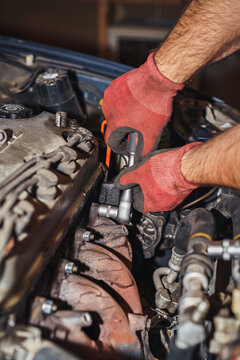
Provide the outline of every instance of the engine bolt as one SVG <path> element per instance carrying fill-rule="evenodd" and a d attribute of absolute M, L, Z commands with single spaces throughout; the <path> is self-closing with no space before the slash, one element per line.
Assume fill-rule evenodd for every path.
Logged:
<path fill-rule="evenodd" d="M 55 123 L 57 127 L 66 127 L 67 125 L 67 114 L 68 113 L 64 112 L 58 111 L 60 112 L 56 112 L 56 114 Z"/>
<path fill-rule="evenodd" d="M 44 314 L 48 314 L 48 315 L 56 311 L 57 311 L 57 307 L 55 303 L 51 300 L 49 299 L 45 301 L 42 306 L 42 311 Z"/>
<path fill-rule="evenodd" d="M 33 66 L 35 62 L 35 55 L 33 54 L 27 54 L 25 58 L 26 65 L 29 66 Z"/>
<path fill-rule="evenodd" d="M 90 241 L 94 240 L 94 235 L 89 231 L 87 231 L 83 233 L 83 241 Z"/>
<path fill-rule="evenodd" d="M 73 274 L 71 273 L 77 272 L 78 269 L 76 265 L 72 262 L 68 262 L 68 264 L 67 262 L 64 268 L 64 271 L 66 275 Z"/>
<path fill-rule="evenodd" d="M 8 318 L 8 324 L 10 327 L 14 327 L 16 324 L 16 317 L 14 313 L 11 313 Z"/>

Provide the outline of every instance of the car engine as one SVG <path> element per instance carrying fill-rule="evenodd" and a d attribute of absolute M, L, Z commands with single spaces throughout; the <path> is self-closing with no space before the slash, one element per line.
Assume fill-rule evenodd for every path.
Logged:
<path fill-rule="evenodd" d="M 132 154 L 122 157 L 111 152 L 106 146 L 103 138 L 104 118 L 101 107 L 104 91 L 114 78 L 129 70 L 127 66 L 69 51 L 16 39 L 0 36 L 0 154 L 0 240 L 0 358 L 8 360 L 79 359 L 166 359 L 170 360 L 187 359 L 240 359 L 240 191 L 216 186 L 197 189 L 177 208 L 169 212 L 147 213 L 142 214 L 131 208 L 132 191 L 121 192 L 114 184 L 114 179 L 121 169 L 132 164 Z M 159 145 L 160 149 L 174 148 L 193 141 L 205 141 L 240 122 L 240 112 L 220 100 L 186 87 L 176 96 L 172 118 L 164 132 Z"/>

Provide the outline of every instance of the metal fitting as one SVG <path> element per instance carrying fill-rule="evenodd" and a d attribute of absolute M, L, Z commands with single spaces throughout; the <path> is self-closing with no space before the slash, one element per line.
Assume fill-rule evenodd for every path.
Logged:
<path fill-rule="evenodd" d="M 56 114 L 55 123 L 57 127 L 66 127 L 67 125 L 67 114 L 66 112 L 58 111 L 60 112 L 56 112 Z"/>
<path fill-rule="evenodd" d="M 103 217 L 111 218 L 112 219 L 117 220 L 118 216 L 118 207 L 116 207 L 109 205 L 100 205 L 98 208 L 98 216 Z"/>
<path fill-rule="evenodd" d="M 90 241 L 94 240 L 94 235 L 89 231 L 85 231 L 83 234 L 83 241 Z"/>
<path fill-rule="evenodd" d="M 168 308 L 169 304 L 171 303 L 171 299 L 169 295 L 167 290 L 163 288 L 159 288 L 156 293 L 155 296 L 155 303 L 156 307 L 160 309 L 164 309 Z"/>
<path fill-rule="evenodd" d="M 176 253 L 176 251 L 175 246 L 172 251 L 172 254 L 168 264 L 169 266 L 169 271 L 168 275 L 164 276 L 162 279 L 163 286 L 171 292 L 169 293 L 173 293 L 179 287 L 179 283 L 176 281 L 178 277 L 181 266 L 182 260 L 184 256 L 185 255 L 180 255 Z"/>
<path fill-rule="evenodd" d="M 35 62 L 35 55 L 33 54 L 27 54 L 25 58 L 26 65 L 29 66 L 33 66 Z"/>
<path fill-rule="evenodd" d="M 183 285 L 186 290 L 191 289 L 193 286 L 197 288 L 201 287 L 205 290 L 209 289 L 208 288 L 208 284 L 209 282 L 207 277 L 204 273 L 197 271 L 191 271 L 186 274 L 183 279 Z"/>
<path fill-rule="evenodd" d="M 172 252 L 172 254 L 168 264 L 170 268 L 171 269 L 176 272 L 179 272 L 180 270 L 181 265 L 183 258 L 186 255 L 184 254 L 182 255 L 177 253 L 175 247 L 173 247 Z"/>
<path fill-rule="evenodd" d="M 153 274 L 153 280 L 156 290 L 164 288 L 161 278 L 163 275 L 167 275 L 169 274 L 171 270 L 169 268 L 165 267 L 160 267 L 155 270 Z"/>
<path fill-rule="evenodd" d="M 66 275 L 73 274 L 75 272 L 77 272 L 78 268 L 74 263 L 75 262 L 70 262 L 66 263 L 66 264 L 64 268 L 64 271 Z"/>
<path fill-rule="evenodd" d="M 184 293 L 181 298 L 179 304 L 179 309 L 178 307 L 181 322 L 183 323 L 189 321 L 197 323 L 203 323 L 210 306 L 209 302 L 205 294 L 201 291 L 193 291 L 189 290 L 189 291 Z"/>
<path fill-rule="evenodd" d="M 51 300 L 49 299 L 45 301 L 42 306 L 42 311 L 43 313 L 48 315 L 53 313 L 57 311 L 57 307 L 55 303 Z"/>
<path fill-rule="evenodd" d="M 172 273 L 173 273 L 177 274 L 175 278 L 175 280 L 178 274 L 169 268 L 159 268 L 157 269 L 156 269 L 153 275 L 153 279 L 156 290 L 157 290 L 155 294 L 155 304 L 158 309 L 166 309 L 170 312 L 168 313 L 173 313 L 176 311 L 178 304 L 178 297 L 174 296 L 174 292 L 177 288 L 179 285 L 178 283 L 174 282 L 170 284 L 166 283 L 166 278 Z M 163 277 L 161 276 L 166 275 Z"/>
<path fill-rule="evenodd" d="M 155 287 L 157 291 L 155 295 L 155 303 L 157 308 L 162 309 L 167 309 L 171 313 L 175 312 L 178 304 L 178 296 L 176 296 L 176 291 L 179 287 L 179 283 L 175 280 L 177 280 L 181 265 L 184 255 L 177 254 L 175 248 L 173 248 L 171 258 L 168 263 L 169 267 L 156 269 L 153 275 L 153 279 Z"/>
<path fill-rule="evenodd" d="M 177 288 L 178 284 L 175 282 L 178 276 L 181 266 L 181 265 L 184 255 L 177 254 L 176 252 L 176 248 L 174 247 L 172 250 L 172 254 L 168 264 L 169 265 L 170 271 L 168 275 L 163 277 L 162 281 L 165 288 L 169 289 L 171 291 L 169 292 L 173 292 Z"/>
<path fill-rule="evenodd" d="M 89 231 L 83 228 L 77 228 L 76 232 L 75 233 L 75 244 L 83 244 L 81 243 L 86 242 L 93 241 L 95 238 L 94 234 L 91 233 L 91 231 Z"/>
<path fill-rule="evenodd" d="M 207 253 L 200 251 L 199 252 L 193 251 L 188 252 L 184 258 L 182 265 L 183 285 L 186 290 L 190 290 L 194 285 L 198 291 L 199 289 L 199 282 L 201 287 L 206 291 L 208 288 L 209 281 L 212 276 L 213 270 L 213 265 L 212 261 Z"/>
<path fill-rule="evenodd" d="M 209 245 L 207 250 L 209 255 L 210 256 L 214 257 L 221 258 L 226 261 L 230 261 L 228 260 L 240 258 L 240 243 L 237 241 L 231 241 L 228 239 L 224 239 L 221 243 Z"/>
<path fill-rule="evenodd" d="M 132 202 L 131 197 L 132 197 L 130 189 L 126 189 L 128 190 L 123 191 L 120 202 L 119 207 L 117 207 L 110 205 L 100 205 L 98 208 L 98 216 L 102 217 L 106 217 L 117 221 L 121 224 L 127 224 L 130 222 L 131 218 L 131 204 Z"/>

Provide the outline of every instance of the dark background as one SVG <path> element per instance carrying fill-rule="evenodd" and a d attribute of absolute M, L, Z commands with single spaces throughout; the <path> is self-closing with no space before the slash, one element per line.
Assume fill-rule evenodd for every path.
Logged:
<path fill-rule="evenodd" d="M 122 28 L 127 34 L 129 29 L 138 29 L 139 35 L 133 39 L 130 35 L 123 38 L 119 37 L 117 52 L 110 48 L 108 36 L 106 32 L 106 48 L 104 52 L 99 48 L 99 22 L 102 18 L 99 12 L 99 5 L 102 0 L 51 0 L 33 1 L 27 0 L 21 1 L 1 0 L 0 23 L 0 34 L 62 47 L 94 55 L 101 56 L 135 66 L 139 66 L 146 58 L 151 49 L 158 48 L 162 37 L 145 40 L 141 35 L 150 29 L 161 33 L 161 29 L 170 29 L 177 20 L 187 2 L 183 0 L 159 0 L 152 4 L 147 0 L 138 0 L 123 1 L 109 0 L 105 17 L 107 30 Z M 240 109 L 240 103 L 238 98 L 240 75 L 240 68 L 239 64 L 240 54 L 238 52 L 220 62 L 202 70 L 189 81 L 189 85 L 208 94 L 221 98 L 231 105 Z"/>

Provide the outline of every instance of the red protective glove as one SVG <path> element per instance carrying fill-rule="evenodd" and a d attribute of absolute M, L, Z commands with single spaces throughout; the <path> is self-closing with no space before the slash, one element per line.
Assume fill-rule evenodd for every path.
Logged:
<path fill-rule="evenodd" d="M 124 169 L 117 177 L 115 181 L 116 185 L 122 189 L 129 188 L 135 186 L 134 191 L 134 201 L 133 205 L 135 209 L 141 212 L 149 212 L 168 211 L 173 209 L 179 204 L 190 194 L 192 190 L 197 188 L 198 185 L 190 183 L 183 177 L 181 170 L 181 161 L 184 154 L 192 148 L 201 144 L 199 141 L 194 143 L 188 144 L 180 148 L 162 152 L 157 151 L 154 153 L 150 154 L 139 163 L 129 168 Z"/>
<path fill-rule="evenodd" d="M 105 135 L 105 140 L 109 146 L 114 151 L 121 154 L 127 154 L 127 134 L 137 130 L 139 134 L 138 139 L 138 147 L 137 152 L 138 156 L 138 160 L 146 155 L 154 149 L 156 149 L 160 139 L 161 131 L 171 115 L 172 111 L 172 101 L 178 90 L 182 89 L 184 85 L 175 83 L 164 77 L 158 70 L 154 61 L 154 53 L 151 53 L 144 64 L 138 68 L 131 71 L 114 80 L 105 92 L 102 107 L 103 112 L 107 121 L 107 129 Z"/>

